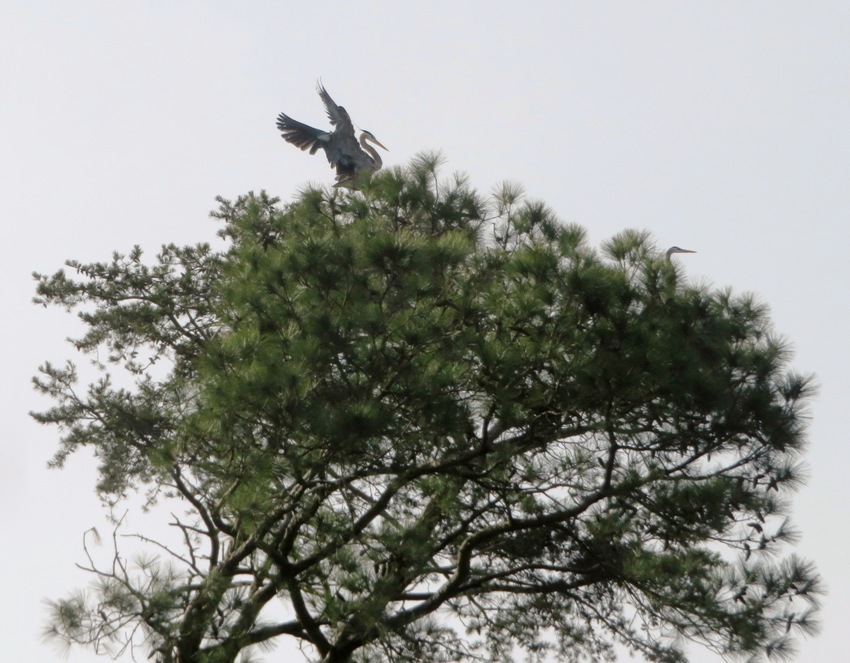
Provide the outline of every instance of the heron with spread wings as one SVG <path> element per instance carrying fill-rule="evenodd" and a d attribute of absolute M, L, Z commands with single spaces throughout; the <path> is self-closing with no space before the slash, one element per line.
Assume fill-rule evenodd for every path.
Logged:
<path fill-rule="evenodd" d="M 387 151 L 371 132 L 363 130 L 358 141 L 356 137 L 353 123 L 347 111 L 335 103 L 320 82 L 317 89 L 326 109 L 333 131 L 320 130 L 293 119 L 282 112 L 277 119 L 277 127 L 286 141 L 314 155 L 319 148 L 323 149 L 332 168 L 337 171 L 335 187 L 357 188 L 361 179 L 382 168 L 382 160 L 378 152 L 367 140 Z"/>

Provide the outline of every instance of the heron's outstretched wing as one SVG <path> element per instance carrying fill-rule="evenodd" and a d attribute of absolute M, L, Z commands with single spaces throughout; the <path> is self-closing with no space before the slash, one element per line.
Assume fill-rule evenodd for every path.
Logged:
<path fill-rule="evenodd" d="M 317 87 L 318 92 L 325 106 L 330 122 L 335 128 L 335 133 L 354 136 L 354 129 L 353 124 L 347 111 L 342 107 L 337 105 L 320 82 Z"/>
<path fill-rule="evenodd" d="M 303 150 L 309 150 L 310 154 L 315 154 L 320 147 L 326 147 L 331 134 L 325 131 L 310 126 L 293 119 L 281 112 L 277 119 L 277 127 L 282 133 L 282 137 L 288 142 Z"/>
<path fill-rule="evenodd" d="M 342 168 L 346 170 L 353 169 L 354 166 L 349 164 L 350 159 L 349 154 L 352 149 L 360 149 L 353 137 L 340 136 L 336 132 L 332 133 L 309 126 L 281 113 L 277 119 L 277 127 L 286 141 L 314 155 L 319 149 L 323 149 L 330 164 L 339 170 L 341 161 L 343 163 Z"/>

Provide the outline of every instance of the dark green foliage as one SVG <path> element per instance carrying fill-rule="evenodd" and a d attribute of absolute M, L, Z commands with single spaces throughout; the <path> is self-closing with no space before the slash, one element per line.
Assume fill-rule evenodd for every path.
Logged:
<path fill-rule="evenodd" d="M 533 658 L 606 659 L 616 641 L 654 661 L 683 661 L 678 635 L 742 657 L 787 653 L 789 635 L 815 629 L 810 614 L 820 586 L 814 569 L 792 557 L 776 562 L 781 542 L 794 540 L 783 519 L 785 494 L 796 485 L 810 379 L 787 372 L 788 347 L 771 333 L 765 308 L 751 298 L 687 285 L 642 233 L 626 232 L 608 242 L 602 257 L 586 246 L 581 228 L 561 225 L 544 205 L 526 202 L 516 185 L 505 185 L 484 201 L 460 177 L 448 184 L 437 177 L 438 158 L 424 156 L 407 168 L 381 172 L 359 193 L 306 190 L 289 206 L 261 194 L 219 203 L 226 249 L 164 247 L 155 267 L 143 266 L 140 251 L 97 265 L 68 264 L 78 275 L 38 276 L 38 302 L 81 309 L 87 332 L 74 346 L 89 354 L 108 348 L 103 380 L 77 392 L 75 369 L 45 366 L 35 384 L 57 402 L 37 419 L 65 430 L 57 464 L 80 446 L 92 446 L 101 460 L 100 493 L 111 502 L 133 487 L 183 501 L 192 514 L 174 524 L 185 534 L 186 550 L 133 567 L 119 554 L 94 593 L 55 603 L 54 633 L 73 643 L 146 645 L 163 662 L 234 661 L 242 650 L 287 636 L 301 640 L 310 656 L 322 661 L 509 660 L 521 649 Z M 266 617 L 278 596 L 289 607 L 288 619 Z M 133 380 L 120 389 L 107 377 L 124 366 Z"/>

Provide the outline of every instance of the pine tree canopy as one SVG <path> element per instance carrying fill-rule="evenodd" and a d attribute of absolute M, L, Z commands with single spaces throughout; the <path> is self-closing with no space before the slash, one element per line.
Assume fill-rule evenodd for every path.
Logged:
<path fill-rule="evenodd" d="M 96 581 L 84 591 L 53 601 L 49 634 L 61 640 L 166 663 L 230 663 L 292 638 L 311 661 L 606 661 L 621 646 L 652 661 L 684 661 L 688 641 L 746 660 L 791 654 L 794 637 L 814 632 L 820 581 L 812 565 L 786 552 L 795 535 L 787 521 L 788 499 L 798 485 L 811 380 L 788 369 L 789 346 L 772 331 L 766 308 L 752 297 L 689 283 L 644 232 L 624 231 L 594 251 L 581 228 L 559 222 L 545 205 L 527 200 L 515 184 L 479 196 L 463 177 L 441 178 L 438 157 L 423 154 L 406 167 L 383 170 L 358 192 L 309 188 L 287 205 L 263 193 L 219 201 L 222 247 L 167 245 L 150 265 L 138 248 L 99 264 L 70 263 L 54 275 L 37 275 L 37 303 L 77 311 L 85 327 L 74 348 L 94 358 L 98 376 L 80 385 L 75 364 L 43 365 L 34 383 L 52 405 L 33 417 L 62 431 L 56 466 L 81 447 L 91 447 L 99 461 L 98 493 L 112 507 L 135 495 L 171 507 L 182 549 L 146 533 L 151 555 L 135 560 L 116 547 L 110 565 L 88 567 Z"/>

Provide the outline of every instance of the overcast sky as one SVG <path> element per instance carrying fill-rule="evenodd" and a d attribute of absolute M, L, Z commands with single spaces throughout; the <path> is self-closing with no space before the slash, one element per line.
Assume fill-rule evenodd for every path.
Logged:
<path fill-rule="evenodd" d="M 406 163 L 420 150 L 443 150 L 449 171 L 465 171 L 484 192 L 505 179 L 522 182 L 531 197 L 543 200 L 565 220 L 585 226 L 594 245 L 627 227 L 649 229 L 662 249 L 674 243 L 699 252 L 681 259 L 692 279 L 755 293 L 770 305 L 776 329 L 794 344 L 796 370 L 816 373 L 821 390 L 812 407 L 808 483 L 794 499 L 794 521 L 804 536 L 795 551 L 817 563 L 827 585 L 821 637 L 800 642 L 800 661 L 845 661 L 850 595 L 850 484 L 848 320 L 850 181 L 850 3 L 845 1 L 571 2 L 201 2 L 38 1 L 0 0 L 0 268 L 2 272 L 0 487 L 2 594 L 0 602 L 0 661 L 56 660 L 56 649 L 40 642 L 45 597 L 58 597 L 88 580 L 73 564 L 83 561 L 82 532 L 103 522 L 90 459 L 74 457 L 63 472 L 45 469 L 56 447 L 57 431 L 38 427 L 26 413 L 46 406 L 28 383 L 40 363 L 72 356 L 63 339 L 78 330 L 72 316 L 32 306 L 32 271 L 54 272 L 65 259 L 104 260 L 139 243 L 152 257 L 163 243 L 215 242 L 214 199 L 265 189 L 287 201 L 304 182 L 332 183 L 333 174 L 322 155 L 311 157 L 282 142 L 274 126 L 279 111 L 318 127 L 326 121 L 314 84 L 320 76 L 333 97 L 390 149 L 384 163 Z M 70 663 L 88 663 L 103 659 L 72 649 Z M 707 663 L 720 659 L 699 651 L 692 660 Z M 280 652 L 265 660 L 287 660 Z"/>

